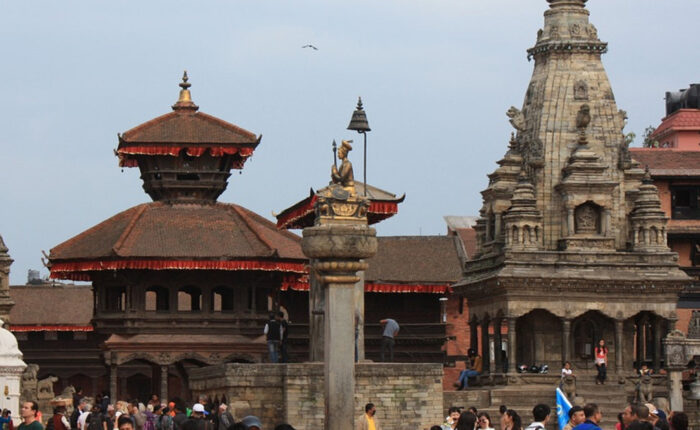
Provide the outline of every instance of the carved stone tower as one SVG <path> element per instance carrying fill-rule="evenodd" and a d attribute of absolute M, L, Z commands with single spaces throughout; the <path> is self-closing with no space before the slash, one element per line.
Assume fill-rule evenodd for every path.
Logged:
<path fill-rule="evenodd" d="M 0 319 L 7 324 L 9 321 L 9 314 L 14 303 L 10 297 L 9 284 L 10 267 L 13 262 L 8 253 L 8 249 L 0 235 Z"/>
<path fill-rule="evenodd" d="M 618 109 L 601 58 L 608 46 L 600 40 L 585 5 L 586 0 L 547 0 L 549 7 L 544 14 L 544 28 L 538 31 L 536 45 L 528 50 L 528 58 L 535 60 L 534 71 L 521 109 L 512 107 L 506 112 L 517 134 L 511 139 L 508 151 L 489 178 L 489 186 L 482 192 L 483 204 L 476 227 L 479 246 L 475 258 L 465 265 L 465 278 L 455 286 L 455 291 L 468 297 L 474 350 L 480 347 L 483 357 L 494 356 L 494 363 L 484 360 L 485 373 L 502 371 L 501 326 L 508 324 L 508 371 L 523 363 L 546 363 L 555 367 L 567 360 L 590 360 L 593 348 L 600 339 L 606 339 L 618 373 L 647 360 L 659 369 L 661 360 L 661 338 L 673 327 L 678 294 L 690 279 L 678 269 L 677 257 L 666 245 L 666 220 L 660 208 L 656 187 L 646 180 L 642 185 L 643 170 L 631 160 L 623 132 L 627 113 Z M 482 332 L 482 345 L 477 344 L 479 328 Z M 489 332 L 495 333 L 490 347 Z M 640 348 L 645 337 L 648 347 Z"/>

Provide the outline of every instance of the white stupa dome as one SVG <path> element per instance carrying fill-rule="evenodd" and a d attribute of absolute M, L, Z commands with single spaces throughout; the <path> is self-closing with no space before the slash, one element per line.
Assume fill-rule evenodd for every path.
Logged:
<path fill-rule="evenodd" d="M 0 319 L 0 367 L 12 367 L 17 366 L 26 367 L 26 365 L 22 359 L 23 355 L 19 349 L 16 337 L 8 330 L 1 326 L 5 323 Z"/>

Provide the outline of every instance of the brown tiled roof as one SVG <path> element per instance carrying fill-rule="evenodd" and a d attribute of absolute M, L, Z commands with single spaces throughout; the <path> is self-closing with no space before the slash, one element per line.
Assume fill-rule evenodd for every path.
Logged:
<path fill-rule="evenodd" d="M 136 258 L 208 259 L 215 260 L 240 259 L 279 259 L 306 260 L 301 250 L 299 237 L 287 231 L 279 231 L 272 222 L 238 205 L 219 203 L 209 205 L 187 204 L 167 204 L 160 202 L 152 202 L 136 206 L 118 214 L 51 249 L 50 258 L 51 263 L 69 260 L 82 260 Z"/>
<path fill-rule="evenodd" d="M 451 236 L 397 236 L 393 237 L 378 237 L 378 250 L 376 255 L 368 260 L 369 266 L 365 275 L 367 282 L 402 283 L 418 283 L 429 284 L 452 283 L 460 279 L 462 275 L 460 259 L 456 247 L 455 238 Z"/>
<path fill-rule="evenodd" d="M 477 244 L 476 235 L 476 231 L 472 228 L 460 228 L 455 230 L 464 247 L 466 254 L 467 259 L 471 259 L 476 254 Z"/>
<path fill-rule="evenodd" d="M 120 147 L 123 143 L 134 144 L 146 144 L 150 143 L 218 145 L 237 144 L 255 144 L 258 140 L 255 134 L 206 113 L 183 109 L 171 112 L 146 122 L 123 133 L 120 138 Z"/>
<path fill-rule="evenodd" d="M 700 176 L 700 151 L 685 151 L 668 148 L 630 148 L 632 158 L 642 164 L 642 166 L 648 166 L 652 175 L 656 177 L 671 176 Z"/>
<path fill-rule="evenodd" d="M 59 284 L 54 286 L 10 286 L 10 295 L 15 304 L 10 313 L 10 325 L 57 325 L 88 326 L 93 316 L 93 302 L 92 287 L 88 285 Z"/>

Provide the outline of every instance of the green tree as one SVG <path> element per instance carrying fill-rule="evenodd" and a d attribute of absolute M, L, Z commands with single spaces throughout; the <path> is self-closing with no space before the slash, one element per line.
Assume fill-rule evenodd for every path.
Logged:
<path fill-rule="evenodd" d="M 654 139 L 653 140 L 651 136 L 656 130 L 656 128 L 652 126 L 648 126 L 645 130 L 643 134 L 643 147 L 648 148 L 658 148 L 660 145 L 658 141 Z"/>

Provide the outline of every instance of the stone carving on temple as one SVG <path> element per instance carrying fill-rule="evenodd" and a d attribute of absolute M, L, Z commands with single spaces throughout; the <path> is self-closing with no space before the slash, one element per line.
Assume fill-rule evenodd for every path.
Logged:
<path fill-rule="evenodd" d="M 520 110 L 513 106 L 511 106 L 506 113 L 510 120 L 511 125 L 518 131 L 522 132 L 526 130 L 526 125 L 525 116 Z"/>
<path fill-rule="evenodd" d="M 588 100 L 588 87 L 587 83 L 583 80 L 578 80 L 574 85 L 574 96 L 575 100 Z"/>

